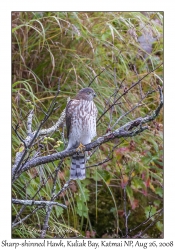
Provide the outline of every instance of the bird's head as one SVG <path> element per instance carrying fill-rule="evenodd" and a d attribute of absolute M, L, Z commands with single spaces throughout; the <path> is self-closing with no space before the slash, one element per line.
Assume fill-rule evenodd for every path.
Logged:
<path fill-rule="evenodd" d="M 88 101 L 92 101 L 93 99 L 96 95 L 96 94 L 92 88 L 84 88 L 80 90 L 76 98 L 77 99 L 83 99 Z"/>

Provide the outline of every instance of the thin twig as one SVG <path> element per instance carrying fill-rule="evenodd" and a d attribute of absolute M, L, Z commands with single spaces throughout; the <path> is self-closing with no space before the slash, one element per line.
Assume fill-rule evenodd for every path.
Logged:
<path fill-rule="evenodd" d="M 24 139 L 22 139 L 22 137 L 18 134 L 17 129 L 12 126 L 12 128 L 19 139 L 24 145 L 25 148 L 27 148 L 27 146 Z"/>
<path fill-rule="evenodd" d="M 44 238 L 46 234 L 48 227 L 49 218 L 52 210 L 53 205 L 52 205 L 47 208 L 46 209 L 46 214 L 44 222 L 43 228 L 40 235 L 41 238 Z M 52 193 L 51 197 L 51 201 L 49 202 L 53 202 L 54 199 L 55 201 L 55 196 L 54 198 L 55 194 L 56 184 L 58 173 L 60 170 L 60 168 L 62 164 L 63 160 L 59 162 L 59 164 L 55 171 L 55 175 L 53 179 L 53 185 L 51 195 Z"/>
<path fill-rule="evenodd" d="M 40 206 L 36 208 L 29 214 L 22 219 L 19 220 L 19 222 L 15 223 L 12 224 L 12 228 L 13 228 L 22 223 L 32 215 L 38 211 L 38 210 L 43 208 L 43 206 Z"/>
<path fill-rule="evenodd" d="M 110 66 L 107 66 L 107 67 L 103 69 L 100 73 L 93 78 L 89 84 L 88 87 L 90 87 L 90 86 L 96 78 L 102 74 L 106 69 L 106 68 Z"/>
<path fill-rule="evenodd" d="M 119 145 L 123 143 L 123 139 L 121 142 L 115 145 L 109 153 L 107 157 L 108 158 L 106 158 L 102 161 L 94 164 L 86 167 L 86 168 L 90 168 L 95 167 L 102 165 L 107 162 L 111 161 L 113 158 L 113 153 L 115 148 L 119 146 Z"/>
<path fill-rule="evenodd" d="M 163 208 L 159 210 L 152 215 L 151 216 L 149 211 L 149 217 L 144 221 L 134 228 L 129 230 L 129 233 L 133 232 L 131 231 L 135 231 L 135 230 L 149 222 L 152 218 L 153 217 L 158 214 L 162 214 L 161 213 L 163 210 Z"/>
<path fill-rule="evenodd" d="M 67 189 L 68 189 L 70 185 L 72 180 L 70 178 L 64 185 L 62 189 L 53 197 L 54 200 L 59 197 L 62 193 L 63 192 Z"/>
<path fill-rule="evenodd" d="M 126 184 L 124 187 L 123 193 L 124 191 L 124 208 L 125 222 L 125 231 L 127 239 L 128 237 L 128 218 L 130 215 L 130 210 L 127 214 L 127 210 L 126 205 L 127 207 L 126 198 Z"/>
<path fill-rule="evenodd" d="M 106 113 L 107 112 L 111 109 L 112 106 L 113 107 L 116 103 L 117 102 L 125 95 L 129 92 L 128 91 L 129 91 L 138 84 L 146 77 L 156 70 L 157 69 L 162 65 L 163 65 L 163 63 L 161 64 L 151 71 L 143 76 L 140 80 L 135 83 L 132 84 L 131 87 L 128 88 L 127 91 L 123 92 L 125 93 L 121 94 L 113 104 L 109 106 L 109 108 L 106 109 L 104 113 L 103 111 L 103 114 L 98 118 L 97 122 L 97 124 L 100 120 Z"/>
<path fill-rule="evenodd" d="M 115 127 L 122 118 L 126 116 L 140 106 L 142 102 L 146 97 L 156 91 L 153 91 L 155 90 L 151 91 L 148 91 L 137 104 L 138 105 L 136 105 L 130 109 L 130 110 L 126 112 L 118 118 L 116 122 L 115 122 L 111 128 L 111 130 Z"/>

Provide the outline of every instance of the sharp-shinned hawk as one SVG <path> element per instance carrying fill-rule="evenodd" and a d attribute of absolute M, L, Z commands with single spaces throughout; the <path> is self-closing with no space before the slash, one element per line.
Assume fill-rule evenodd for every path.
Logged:
<path fill-rule="evenodd" d="M 82 144 L 83 145 L 90 143 L 92 139 L 96 136 L 96 127 L 97 109 L 93 101 L 93 99 L 96 95 L 92 88 L 82 88 L 79 92 L 75 98 L 69 101 L 66 108 L 66 122 L 68 142 L 68 146 L 67 149 L 75 148 Z M 85 165 L 86 161 L 85 153 L 80 152 L 72 156 L 72 160 L 70 172 L 70 179 L 84 179 L 86 176 L 86 169 Z"/>

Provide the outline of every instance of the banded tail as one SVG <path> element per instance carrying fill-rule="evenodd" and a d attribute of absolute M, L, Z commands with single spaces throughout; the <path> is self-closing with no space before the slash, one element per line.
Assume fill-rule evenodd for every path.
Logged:
<path fill-rule="evenodd" d="M 76 154 L 72 156 L 72 160 L 70 172 L 70 179 L 77 180 L 75 179 L 79 179 L 81 180 L 86 178 L 86 169 L 85 165 L 86 161 L 86 158 L 84 153 L 78 153 L 80 154 Z"/>

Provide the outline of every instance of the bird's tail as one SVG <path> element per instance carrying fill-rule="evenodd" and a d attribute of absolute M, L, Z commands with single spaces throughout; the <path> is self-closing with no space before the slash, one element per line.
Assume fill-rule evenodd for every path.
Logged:
<path fill-rule="evenodd" d="M 84 153 L 78 153 L 80 154 L 76 154 L 72 156 L 72 160 L 70 172 L 70 179 L 76 180 L 77 179 L 85 179 L 86 175 L 86 169 L 85 165 L 86 161 L 86 158 Z"/>

